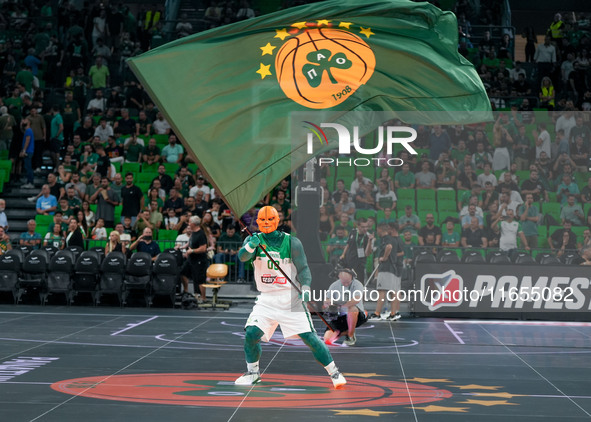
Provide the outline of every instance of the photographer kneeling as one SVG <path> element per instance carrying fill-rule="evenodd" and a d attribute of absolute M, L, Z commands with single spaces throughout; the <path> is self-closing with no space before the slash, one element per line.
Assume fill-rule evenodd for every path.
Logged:
<path fill-rule="evenodd" d="M 343 343 L 349 346 L 353 346 L 356 342 L 355 329 L 365 323 L 367 319 L 361 300 L 363 297 L 364 286 L 360 281 L 356 279 L 356 273 L 351 269 L 344 268 L 338 270 L 338 280 L 331 284 L 327 291 L 327 295 L 324 304 L 324 309 L 332 314 L 331 323 L 334 331 L 326 330 L 324 334 L 324 340 L 326 344 L 331 344 L 344 334 L 346 337 Z"/>

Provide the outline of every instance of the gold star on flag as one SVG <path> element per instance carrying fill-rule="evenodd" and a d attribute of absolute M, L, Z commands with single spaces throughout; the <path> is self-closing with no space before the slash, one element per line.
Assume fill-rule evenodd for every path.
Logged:
<path fill-rule="evenodd" d="M 298 22 L 291 25 L 293 27 L 295 27 L 301 30 L 301 29 L 305 28 L 307 23 L 305 22 Z"/>
<path fill-rule="evenodd" d="M 508 405 L 518 405 L 515 403 L 510 403 L 506 400 L 487 401 L 483 400 L 478 400 L 468 399 L 468 400 L 464 402 L 460 402 L 458 403 L 467 404 L 475 404 L 485 406 L 489 406 Z"/>
<path fill-rule="evenodd" d="M 339 27 L 344 27 L 342 28 L 350 29 L 350 25 L 352 25 L 352 23 L 350 22 L 341 22 L 339 25 Z"/>
<path fill-rule="evenodd" d="M 279 38 L 283 41 L 285 38 L 290 36 L 290 35 L 285 28 L 284 28 L 280 30 L 276 30 L 276 34 L 274 38 Z"/>
<path fill-rule="evenodd" d="M 419 409 L 423 410 L 428 413 L 433 412 L 457 412 L 464 413 L 469 409 L 465 407 L 448 407 L 432 405 L 428 405 L 430 406 L 422 407 L 415 407 L 415 409 Z"/>
<path fill-rule="evenodd" d="M 258 73 L 261 75 L 261 79 L 263 79 L 267 76 L 273 75 L 272 74 L 270 71 L 270 66 L 272 65 L 265 65 L 261 63 L 260 62 L 260 67 L 258 71 L 255 72 Z"/>
<path fill-rule="evenodd" d="M 378 417 L 383 414 L 394 414 L 397 412 L 384 412 L 376 411 L 369 409 L 360 409 L 358 410 L 333 410 L 331 411 L 336 412 L 334 416 L 350 415 L 358 415 L 371 416 Z"/>
<path fill-rule="evenodd" d="M 461 389 L 459 390 L 472 389 L 491 390 L 496 390 L 502 387 L 500 386 L 487 386 L 472 384 L 468 385 L 454 385 L 450 387 L 455 387 Z"/>
<path fill-rule="evenodd" d="M 319 26 L 324 25 L 328 26 L 330 21 L 328 20 L 317 20 L 318 27 Z"/>
<path fill-rule="evenodd" d="M 273 54 L 273 50 L 277 47 L 275 46 L 273 46 L 269 43 L 268 43 L 264 46 L 259 48 L 262 50 L 262 55 L 266 55 L 267 54 L 271 55 Z"/>
<path fill-rule="evenodd" d="M 361 27 L 360 33 L 364 34 L 368 39 L 371 35 L 375 35 L 371 30 L 371 28 L 365 28 Z"/>
<path fill-rule="evenodd" d="M 438 379 L 420 378 L 416 377 L 414 378 L 405 380 L 410 382 L 429 383 L 433 383 L 437 382 L 448 383 L 451 381 L 447 379 Z"/>

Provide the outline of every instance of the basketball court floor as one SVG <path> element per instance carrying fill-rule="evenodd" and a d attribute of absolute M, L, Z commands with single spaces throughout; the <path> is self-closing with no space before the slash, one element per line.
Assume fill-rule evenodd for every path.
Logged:
<path fill-rule="evenodd" d="M 243 325 L 252 304 L 244 303 L 225 311 L 99 307 L 26 306 L 0 305 L 0 422 L 36 421 L 53 422 L 76 421 L 275 421 L 288 422 L 305 420 L 458 422 L 469 421 L 587 421 L 591 419 L 591 323 L 585 323 L 406 318 L 398 322 L 369 322 L 358 329 L 356 346 L 331 345 L 332 355 L 349 382 L 343 390 L 334 390 L 324 369 L 314 361 L 310 351 L 299 341 L 284 340 L 279 331 L 270 343 L 264 345 L 261 363 L 263 382 L 253 387 L 235 387 L 232 382 L 245 368 L 243 353 Z M 316 319 L 316 328 L 323 331 L 321 322 Z"/>

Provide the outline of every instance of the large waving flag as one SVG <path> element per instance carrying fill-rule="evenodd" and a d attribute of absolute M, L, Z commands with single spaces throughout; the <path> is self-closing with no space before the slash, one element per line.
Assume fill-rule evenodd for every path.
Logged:
<path fill-rule="evenodd" d="M 457 24 L 454 15 L 426 3 L 417 3 L 406 0 L 331 0 L 293 8 L 200 33 L 170 43 L 129 60 L 129 64 L 196 161 L 236 215 L 242 215 L 294 168 L 311 158 L 305 151 L 306 139 L 292 140 L 290 116 L 305 111 L 319 113 L 316 122 L 333 120 L 349 111 L 412 111 L 426 120 L 417 123 L 475 123 L 487 118 L 491 105 L 474 67 L 457 53 Z M 429 111 L 441 112 L 435 120 L 430 116 Z"/>

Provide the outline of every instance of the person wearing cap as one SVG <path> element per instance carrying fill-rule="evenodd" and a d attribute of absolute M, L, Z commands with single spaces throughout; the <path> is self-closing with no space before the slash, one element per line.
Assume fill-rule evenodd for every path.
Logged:
<path fill-rule="evenodd" d="M 348 346 L 352 346 L 356 344 L 356 339 L 355 332 L 356 328 L 364 324 L 367 320 L 366 314 L 361 299 L 363 296 L 364 286 L 357 278 L 354 270 L 347 268 L 342 268 L 338 270 L 338 279 L 329 286 L 324 303 L 324 309 L 334 315 L 332 319 L 331 324 L 333 331 L 327 328 L 324 334 L 324 340 L 326 344 L 333 344 L 340 336 L 345 336 L 344 344 Z"/>
<path fill-rule="evenodd" d="M 199 175 L 196 180 L 196 184 L 190 189 L 189 196 L 194 197 L 196 197 L 197 192 L 199 191 L 203 192 L 203 200 L 207 203 L 209 203 L 211 196 L 211 191 L 210 187 L 205 184 L 205 180 L 203 176 Z"/>
<path fill-rule="evenodd" d="M 250 386 L 261 382 L 259 363 L 262 352 L 261 341 L 269 342 L 279 324 L 285 339 L 298 337 L 310 348 L 316 359 L 326 370 L 335 388 L 342 388 L 346 383 L 346 379 L 338 370 L 326 344 L 319 339 L 311 320 L 306 304 L 311 298 L 311 274 L 302 244 L 298 239 L 278 230 L 279 218 L 277 210 L 270 206 L 264 206 L 259 210 L 256 221 L 261 232 L 247 237 L 238 253 L 238 257 L 243 263 L 253 259 L 254 275 L 257 289 L 261 292 L 245 325 L 245 339 L 244 348 L 247 365 L 247 372 L 235 381 L 235 385 Z"/>

